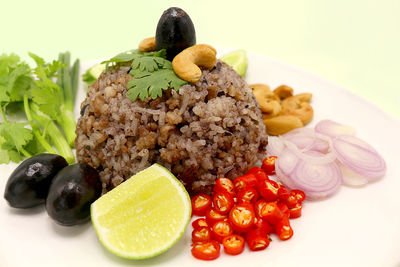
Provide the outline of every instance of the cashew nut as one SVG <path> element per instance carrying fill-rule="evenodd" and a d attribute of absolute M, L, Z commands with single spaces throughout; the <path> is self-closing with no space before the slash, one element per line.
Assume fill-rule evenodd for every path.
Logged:
<path fill-rule="evenodd" d="M 202 72 L 199 66 L 203 67 L 207 69 L 211 69 L 215 65 L 216 61 L 216 50 L 212 47 L 208 45 L 204 44 L 199 44 L 187 48 L 174 57 L 172 64 L 173 69 L 177 76 L 186 81 L 194 83 L 200 79 Z"/>
<path fill-rule="evenodd" d="M 297 94 L 293 96 L 299 100 L 299 101 L 304 102 L 310 102 L 311 98 L 312 98 L 312 94 L 310 93 L 299 93 L 301 94 Z"/>
<path fill-rule="evenodd" d="M 281 107 L 279 98 L 274 95 L 270 89 L 271 88 L 267 85 L 263 84 L 255 84 L 248 86 L 253 89 L 254 96 L 256 97 L 258 103 L 259 103 L 261 111 L 265 114 L 269 116 L 276 116 L 281 111 Z"/>
<path fill-rule="evenodd" d="M 286 85 L 281 85 L 279 86 L 273 90 L 273 93 L 281 99 L 281 100 L 291 96 L 293 96 L 293 89 L 290 87 Z"/>
<path fill-rule="evenodd" d="M 263 120 L 267 130 L 268 135 L 280 135 L 288 132 L 296 128 L 304 127 L 302 121 L 298 118 L 294 116 L 290 115 L 280 115 L 269 119 L 265 119 Z"/>
<path fill-rule="evenodd" d="M 156 49 L 156 41 L 155 37 L 150 37 L 141 41 L 139 45 L 139 51 L 142 52 L 148 52 L 155 51 Z"/>
<path fill-rule="evenodd" d="M 248 86 L 253 90 L 253 93 L 257 91 L 257 92 L 259 91 L 268 93 L 272 93 L 271 92 L 270 86 L 269 86 L 265 84 L 252 84 Z"/>
<path fill-rule="evenodd" d="M 308 98 L 303 98 L 303 96 L 297 97 L 299 96 L 292 96 L 287 98 L 282 101 L 282 109 L 281 114 L 284 115 L 292 115 L 298 117 L 302 122 L 305 125 L 310 122 L 313 116 L 313 109 L 309 103 L 301 101 L 301 99 L 306 99 Z"/>

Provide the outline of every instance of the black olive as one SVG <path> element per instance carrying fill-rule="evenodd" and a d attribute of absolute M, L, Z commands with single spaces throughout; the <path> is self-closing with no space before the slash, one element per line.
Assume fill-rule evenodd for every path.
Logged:
<path fill-rule="evenodd" d="M 83 163 L 74 164 L 64 168 L 54 178 L 51 184 L 48 196 L 46 200 L 46 209 L 49 216 L 59 224 L 67 226 L 70 226 L 83 223 L 90 219 L 90 206 L 101 194 L 102 188 L 98 172 L 94 168 L 87 164 Z"/>
<path fill-rule="evenodd" d="M 8 202 L 11 207 L 18 208 L 28 208 L 33 207 L 45 202 L 49 189 L 52 180 L 57 173 L 68 164 L 63 157 L 55 154 L 39 154 L 27 159 L 20 164 L 11 174 L 7 182 L 5 190 L 4 197 Z"/>
<path fill-rule="evenodd" d="M 156 50 L 166 49 L 167 53 L 167 59 L 171 60 L 179 53 L 186 48 L 192 46 L 196 44 L 196 38 L 195 29 L 193 24 L 190 18 L 187 13 L 183 10 L 179 8 L 175 7 L 171 7 L 165 11 L 160 18 L 157 26 L 156 33 Z"/>

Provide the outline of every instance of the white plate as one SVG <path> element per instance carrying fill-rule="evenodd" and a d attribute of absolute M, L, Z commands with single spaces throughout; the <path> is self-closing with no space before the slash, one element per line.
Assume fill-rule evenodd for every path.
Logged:
<path fill-rule="evenodd" d="M 312 125 L 322 119 L 331 119 L 356 127 L 359 136 L 374 146 L 386 160 L 388 168 L 386 176 L 380 181 L 361 188 L 342 187 L 338 194 L 326 200 L 314 202 L 304 202 L 302 218 L 291 221 L 294 232 L 292 239 L 283 242 L 274 237 L 268 249 L 260 252 L 247 252 L 235 257 L 222 254 L 219 259 L 205 264 L 214 266 L 279 266 L 400 266 L 400 166 L 400 122 L 359 97 L 340 87 L 305 71 L 263 56 L 249 54 L 249 67 L 247 79 L 249 83 L 267 83 L 274 87 L 284 83 L 292 86 L 296 92 L 313 92 L 312 104 L 316 113 Z M 190 226 L 181 240 L 169 251 L 155 258 L 141 261 L 131 261 L 118 258 L 106 251 L 98 241 L 91 223 L 76 227 L 64 227 L 56 225 L 47 215 L 43 207 L 22 211 L 10 208 L 2 197 L 0 203 L 0 267 L 67 266 L 130 266 L 145 265 L 176 266 L 204 266 L 204 262 L 194 259 L 190 253 Z M 3 194 L 6 181 L 16 164 L 0 165 L 0 192 Z M 79 99 L 84 97 L 82 90 Z"/>

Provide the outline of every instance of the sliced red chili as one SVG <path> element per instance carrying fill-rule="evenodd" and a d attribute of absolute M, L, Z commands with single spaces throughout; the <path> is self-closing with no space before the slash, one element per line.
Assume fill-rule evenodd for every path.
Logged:
<path fill-rule="evenodd" d="M 262 210 L 263 208 L 267 203 L 268 202 L 263 199 L 261 199 L 257 201 L 254 204 L 254 208 L 256 216 L 261 217 L 262 215 Z"/>
<path fill-rule="evenodd" d="M 237 192 L 241 190 L 246 188 L 255 187 L 257 183 L 257 178 L 252 174 L 246 174 L 242 176 L 240 176 L 238 177 L 233 180 L 234 185 Z"/>
<path fill-rule="evenodd" d="M 293 231 L 290 225 L 290 224 L 289 220 L 287 216 L 284 216 L 275 226 L 274 228 L 275 232 L 281 240 L 286 240 L 290 239 L 293 235 Z"/>
<path fill-rule="evenodd" d="M 213 198 L 213 202 L 214 208 L 217 212 L 221 214 L 225 214 L 228 213 L 233 206 L 234 205 L 234 201 L 233 196 L 226 192 L 218 192 L 214 194 Z"/>
<path fill-rule="evenodd" d="M 232 235 L 225 237 L 222 242 L 224 249 L 225 253 L 232 255 L 237 255 L 243 252 L 244 248 L 244 245 L 245 241 L 243 237 L 239 235 L 235 234 L 232 234 Z"/>
<path fill-rule="evenodd" d="M 276 224 L 274 228 L 275 231 L 278 236 L 281 240 L 285 240 L 290 239 L 293 235 L 293 231 L 290 225 L 289 218 L 286 216 L 284 216 L 281 221 Z"/>
<path fill-rule="evenodd" d="M 255 173 L 253 173 L 256 177 L 258 181 L 259 182 L 265 180 L 269 180 L 269 178 L 267 174 L 263 171 L 262 170 Z"/>
<path fill-rule="evenodd" d="M 262 161 L 262 165 L 261 167 L 267 175 L 271 175 L 275 174 L 275 162 L 277 158 L 276 156 L 270 156 L 266 158 Z"/>
<path fill-rule="evenodd" d="M 297 197 L 293 194 L 291 193 L 289 197 L 285 200 L 285 203 L 289 209 L 291 208 L 295 208 L 298 202 L 298 201 Z"/>
<path fill-rule="evenodd" d="M 263 250 L 267 248 L 270 244 L 270 240 L 268 234 L 264 232 L 259 229 L 251 229 L 246 235 L 246 241 L 248 245 L 250 250 L 255 251 Z"/>
<path fill-rule="evenodd" d="M 232 195 L 236 194 L 235 193 L 235 188 L 233 183 L 230 179 L 222 177 L 217 179 L 215 184 L 213 188 L 214 192 L 226 192 Z"/>
<path fill-rule="evenodd" d="M 258 200 L 259 196 L 259 194 L 255 188 L 251 187 L 252 188 L 248 188 L 240 190 L 237 194 L 237 202 L 245 202 L 254 203 Z"/>
<path fill-rule="evenodd" d="M 251 169 L 247 171 L 246 174 L 253 174 L 258 180 L 258 177 L 256 176 L 261 175 L 260 177 L 262 176 L 266 176 L 268 177 L 263 170 L 264 169 L 262 169 L 259 167 L 251 167 L 253 168 L 249 168 Z"/>
<path fill-rule="evenodd" d="M 278 193 L 279 187 L 277 183 L 275 181 L 271 180 L 264 180 L 257 183 L 257 189 L 261 196 L 267 201 L 274 201 L 278 199 Z"/>
<path fill-rule="evenodd" d="M 231 210 L 229 214 L 229 220 L 234 230 L 239 233 L 246 232 L 250 229 L 251 229 L 254 224 L 255 215 L 254 210 L 251 204 L 244 202 L 234 206 Z"/>
<path fill-rule="evenodd" d="M 295 196 L 297 199 L 298 203 L 302 204 L 301 203 L 306 199 L 306 196 L 304 192 L 300 190 L 296 189 L 290 191 L 291 195 Z"/>
<path fill-rule="evenodd" d="M 220 245 L 217 241 L 213 240 L 212 241 L 200 242 L 196 242 L 192 244 L 192 247 L 191 252 L 194 257 L 201 260 L 213 260 L 219 257 L 220 253 Z"/>
<path fill-rule="evenodd" d="M 296 207 L 290 209 L 289 212 L 289 218 L 292 219 L 301 217 L 302 207 L 300 203 L 297 203 Z"/>
<path fill-rule="evenodd" d="M 277 223 L 282 219 L 284 215 L 275 202 L 269 202 L 264 206 L 262 207 L 261 212 L 261 218 L 265 219 L 267 222 L 273 225 Z"/>
<path fill-rule="evenodd" d="M 290 194 L 290 192 L 286 187 L 279 183 L 277 183 L 279 187 L 277 194 L 278 194 L 278 199 L 283 200 L 287 200 L 289 198 Z"/>
<path fill-rule="evenodd" d="M 259 229 L 264 232 L 268 234 L 273 232 L 273 227 L 265 220 L 259 217 L 256 217 L 255 221 L 254 228 Z"/>
<path fill-rule="evenodd" d="M 221 214 L 218 212 L 213 208 L 210 208 L 206 213 L 206 219 L 207 223 L 211 226 L 215 223 L 219 221 L 223 221 L 227 219 L 228 217 L 229 216 L 225 214 Z"/>
<path fill-rule="evenodd" d="M 221 243 L 222 243 L 223 239 L 233 233 L 233 229 L 231 225 L 228 221 L 217 221 L 212 227 L 212 235 L 213 239 Z"/>
<path fill-rule="evenodd" d="M 196 220 L 192 222 L 192 227 L 195 229 L 202 227 L 209 227 L 209 226 L 205 218 L 200 218 L 196 219 Z"/>
<path fill-rule="evenodd" d="M 192 231 L 192 242 L 207 241 L 211 240 L 211 231 L 209 227 L 199 227 L 201 228 L 197 228 Z"/>
<path fill-rule="evenodd" d="M 278 207 L 284 215 L 289 216 L 290 212 L 289 213 L 289 209 L 286 204 L 282 202 L 278 202 L 277 205 Z"/>
<path fill-rule="evenodd" d="M 204 216 L 207 210 L 210 209 L 210 208 L 212 204 L 211 197 L 205 194 L 197 194 L 199 195 L 195 195 L 191 200 L 192 208 L 192 213 L 195 215 L 200 216 Z"/>

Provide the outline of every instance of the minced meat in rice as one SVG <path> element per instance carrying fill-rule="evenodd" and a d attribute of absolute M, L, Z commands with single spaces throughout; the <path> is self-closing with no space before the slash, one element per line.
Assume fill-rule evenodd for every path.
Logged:
<path fill-rule="evenodd" d="M 201 78 L 197 83 L 182 86 L 178 92 L 171 90 L 164 91 L 162 98 L 131 101 L 126 94 L 126 85 L 133 78 L 128 74 L 129 67 L 112 68 L 102 74 L 89 91 L 86 98 L 81 105 L 81 114 L 76 131 L 77 135 L 75 143 L 78 161 L 87 163 L 99 170 L 104 193 L 110 190 L 139 171 L 155 163 L 159 163 L 172 171 L 184 184 L 190 192 L 209 192 L 216 178 L 221 177 L 234 178 L 241 175 L 263 157 L 267 143 L 267 137 L 260 110 L 251 90 L 243 79 L 230 66 L 218 60 L 213 70 L 204 70 Z"/>

